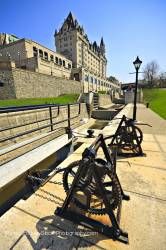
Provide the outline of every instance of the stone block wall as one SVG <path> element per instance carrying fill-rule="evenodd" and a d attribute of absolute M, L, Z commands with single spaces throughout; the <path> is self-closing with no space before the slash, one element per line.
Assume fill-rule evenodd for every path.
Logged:
<path fill-rule="evenodd" d="M 125 94 L 125 104 L 134 103 L 134 92 L 130 91 L 126 91 Z M 143 95 L 142 90 L 139 89 L 137 92 L 137 102 L 140 103 L 143 101 Z"/>
<path fill-rule="evenodd" d="M 111 106 L 112 105 L 111 96 L 110 95 L 100 94 L 99 95 L 99 107 L 105 106 L 106 104 L 106 106 L 110 105 Z"/>
<path fill-rule="evenodd" d="M 14 82 L 13 75 L 11 70 L 7 70 L 1 71 L 0 69 L 0 80 L 1 84 L 0 89 L 0 99 L 15 99 L 16 97 Z"/>
<path fill-rule="evenodd" d="M 28 139 L 33 138 L 36 136 L 41 135 L 44 133 L 49 133 L 51 130 L 50 126 L 45 128 L 41 128 L 44 126 L 50 124 L 50 112 L 48 106 L 47 108 L 32 110 L 24 111 L 12 112 L 1 114 L 0 115 L 0 129 L 1 127 L 0 135 L 0 139 L 4 138 L 9 137 L 13 135 L 19 134 L 24 132 L 27 131 L 38 128 L 39 130 L 33 132 L 23 136 L 8 140 L 8 141 L 1 143 L 0 142 L 0 146 L 5 147 L 10 146 L 8 145 L 13 145 L 19 142 L 24 141 Z M 67 105 L 64 106 L 60 106 L 59 113 L 58 115 L 58 109 L 57 107 L 53 107 L 51 108 L 52 116 L 52 122 L 54 123 L 60 122 L 61 123 L 57 123 L 59 124 L 53 125 L 53 130 L 55 130 L 59 128 L 67 127 L 68 123 L 67 121 L 63 122 L 60 121 L 64 120 L 68 118 L 68 114 Z M 71 126 L 74 127 L 76 123 L 80 123 L 81 119 L 84 118 L 88 118 L 87 108 L 85 103 L 81 103 L 80 115 L 79 112 L 79 105 L 77 104 L 71 105 L 70 111 L 71 113 L 71 118 L 77 116 L 77 117 L 71 120 Z M 7 130 L 3 131 L 1 130 L 4 128 L 8 128 Z M 16 128 L 11 128 L 14 127 Z"/>
<path fill-rule="evenodd" d="M 4 82 L 4 86 L 0 88 L 0 99 L 25 98 L 48 97 L 55 97 L 63 94 L 76 93 L 81 93 L 82 90 L 81 83 L 77 81 L 64 79 L 62 78 L 57 78 L 57 77 L 29 71 L 20 69 L 11 69 L 13 70 L 0 71 L 0 81 Z"/>

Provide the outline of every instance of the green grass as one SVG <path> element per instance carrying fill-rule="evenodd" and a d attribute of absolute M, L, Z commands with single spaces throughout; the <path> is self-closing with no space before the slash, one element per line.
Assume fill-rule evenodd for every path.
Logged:
<path fill-rule="evenodd" d="M 155 112 L 163 118 L 166 119 L 166 89 L 143 89 L 144 100 L 144 104 L 145 103 L 149 102 L 149 107 Z"/>
<path fill-rule="evenodd" d="M 107 92 L 105 91 L 98 91 L 99 94 L 107 94 Z"/>
<path fill-rule="evenodd" d="M 73 103 L 77 102 L 77 101 L 79 94 L 65 94 L 67 95 L 63 95 L 56 97 L 40 98 L 36 98 L 18 99 L 0 100 L 0 107 L 15 106 L 33 105 L 44 104 L 62 104 Z"/>

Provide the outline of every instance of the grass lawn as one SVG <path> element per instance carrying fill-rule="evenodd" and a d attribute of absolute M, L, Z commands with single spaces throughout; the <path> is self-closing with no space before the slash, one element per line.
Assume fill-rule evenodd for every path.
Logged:
<path fill-rule="evenodd" d="M 149 102 L 149 107 L 155 112 L 163 118 L 166 119 L 166 89 L 143 89 L 144 100 L 144 104 L 145 103 Z"/>
<path fill-rule="evenodd" d="M 40 98 L 36 98 L 18 99 L 0 100 L 0 107 L 15 106 L 33 105 L 42 104 L 64 104 L 77 102 L 77 100 L 79 96 L 79 94 L 65 94 L 67 95 L 63 95 L 56 97 Z"/>

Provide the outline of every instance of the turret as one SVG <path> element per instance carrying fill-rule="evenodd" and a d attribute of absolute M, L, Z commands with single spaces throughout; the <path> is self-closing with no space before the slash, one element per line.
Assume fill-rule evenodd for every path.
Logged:
<path fill-rule="evenodd" d="M 73 16 L 71 12 L 70 12 L 66 19 L 64 23 L 67 23 L 68 27 L 68 29 L 71 28 L 75 28 L 77 22 Z"/>
<path fill-rule="evenodd" d="M 100 44 L 100 50 L 102 55 L 105 56 L 105 46 L 104 41 L 102 36 Z"/>

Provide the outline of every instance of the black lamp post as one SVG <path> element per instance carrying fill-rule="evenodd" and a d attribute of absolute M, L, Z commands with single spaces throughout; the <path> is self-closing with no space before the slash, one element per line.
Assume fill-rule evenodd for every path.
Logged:
<path fill-rule="evenodd" d="M 139 58 L 138 55 L 136 59 L 133 63 L 134 64 L 136 71 L 136 81 L 135 88 L 134 97 L 134 101 L 133 116 L 133 121 L 137 120 L 136 119 L 136 112 L 137 106 L 136 108 L 137 98 L 137 94 L 138 80 L 138 72 L 142 62 Z"/>

